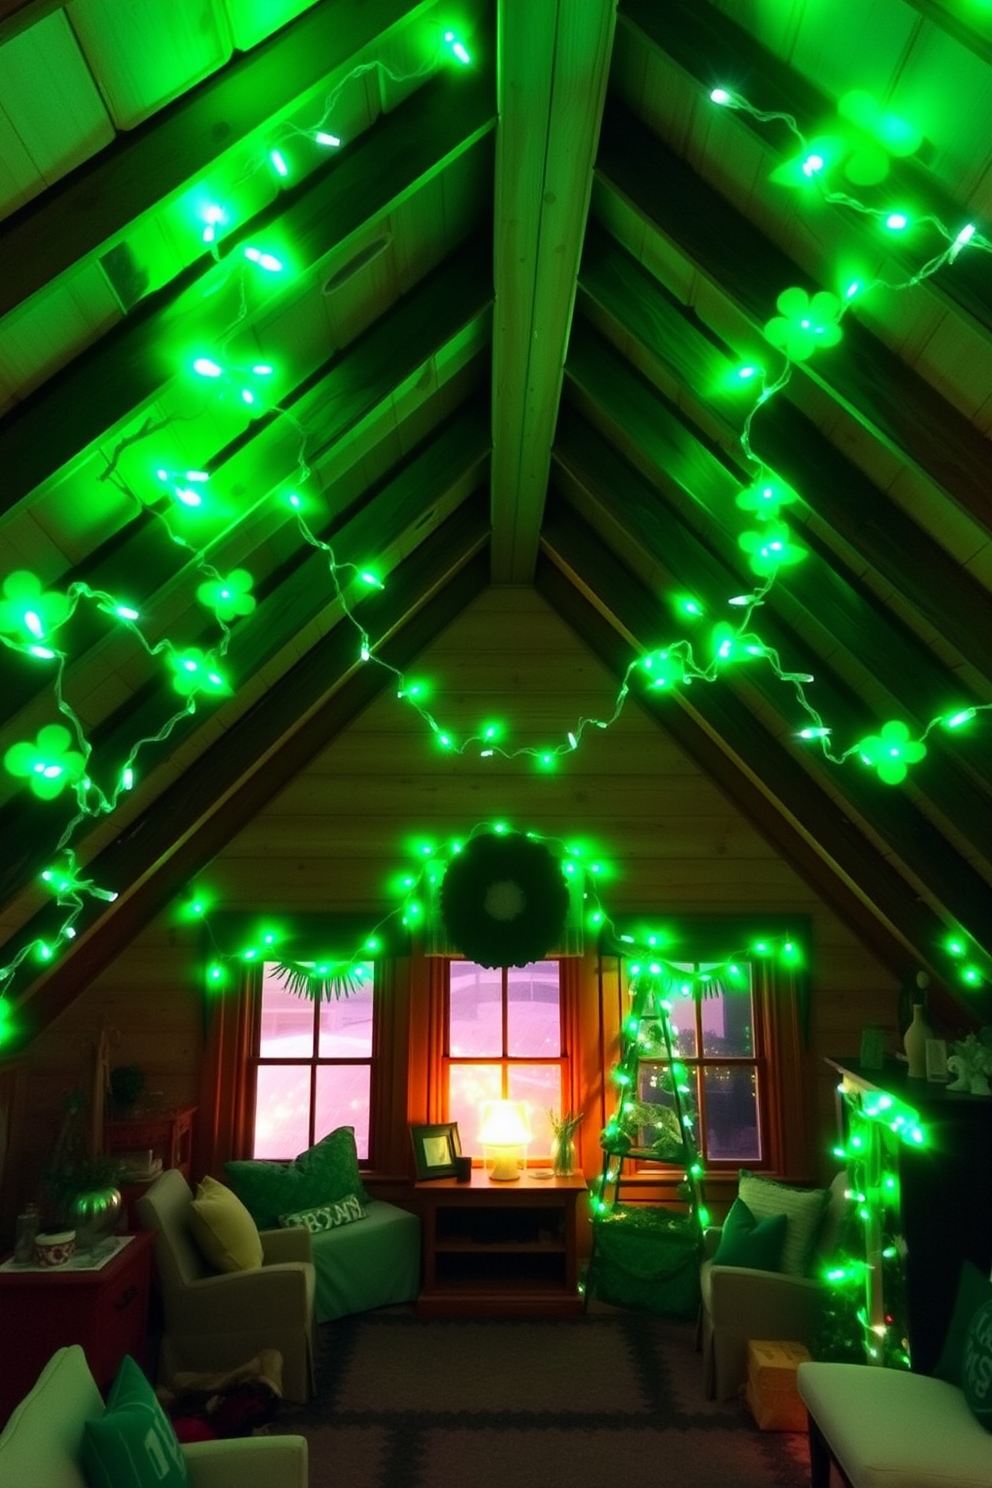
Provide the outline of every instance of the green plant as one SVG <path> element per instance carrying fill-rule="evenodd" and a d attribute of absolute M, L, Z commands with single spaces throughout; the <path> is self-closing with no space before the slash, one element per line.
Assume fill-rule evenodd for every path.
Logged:
<path fill-rule="evenodd" d="M 49 1209 L 61 1224 L 66 1222 L 71 1206 L 76 1198 L 83 1194 L 97 1193 L 118 1186 L 124 1170 L 120 1158 L 112 1154 L 76 1156 L 66 1164 L 53 1161 L 44 1172 L 44 1183 Z"/>

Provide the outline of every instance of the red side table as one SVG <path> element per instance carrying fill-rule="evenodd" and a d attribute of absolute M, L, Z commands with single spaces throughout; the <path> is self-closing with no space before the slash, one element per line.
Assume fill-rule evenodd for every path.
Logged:
<path fill-rule="evenodd" d="M 75 1269 L 71 1265 L 46 1271 L 20 1268 L 0 1270 L 0 1334 L 5 1342 L 0 1354 L 0 1426 L 5 1423 L 16 1404 L 28 1393 L 49 1358 L 60 1347 L 74 1343 L 81 1344 L 98 1387 L 105 1392 L 125 1354 L 131 1354 L 144 1367 L 153 1238 L 151 1231 L 125 1237 L 128 1243 L 100 1269 Z"/>

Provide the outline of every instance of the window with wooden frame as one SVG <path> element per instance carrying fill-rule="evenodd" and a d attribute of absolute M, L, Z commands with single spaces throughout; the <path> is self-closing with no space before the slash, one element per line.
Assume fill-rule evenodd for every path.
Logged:
<path fill-rule="evenodd" d="M 531 1123 L 531 1153 L 546 1161 L 552 1135 L 548 1112 L 565 1110 L 573 1105 L 569 1030 L 573 1013 L 575 977 L 564 972 L 569 963 L 549 959 L 521 967 L 490 969 L 467 961 L 452 960 L 447 963 L 442 1068 L 445 1119 L 458 1122 L 462 1152 L 481 1157 L 483 1148 L 478 1136 L 481 1102 L 496 1099 L 526 1101 Z"/>
<path fill-rule="evenodd" d="M 810 1082 L 804 1081 L 805 1059 L 804 1029 L 807 1012 L 807 986 L 802 972 L 781 969 L 772 959 L 734 957 L 736 972 L 732 986 L 714 978 L 709 996 L 679 996 L 677 983 L 669 997 L 674 1057 L 685 1065 L 694 1098 L 694 1137 L 709 1178 L 735 1178 L 740 1166 L 799 1179 L 810 1176 L 817 1167 L 817 1154 L 811 1150 Z M 607 1054 L 615 1058 L 621 1021 L 630 1009 L 623 957 L 605 959 L 600 971 L 605 1003 L 607 1032 L 617 1031 Z M 663 1063 L 655 1054 L 639 1060 L 637 1099 L 648 1105 L 670 1105 L 672 1098 L 664 1089 Z M 709 925 L 694 935 L 690 927 L 683 930 L 681 943 L 708 947 L 739 944 L 754 937 L 734 930 L 721 933 Z M 719 966 L 720 961 L 703 957 L 667 963 L 675 979 L 680 969 L 689 977 Z M 646 1177 L 666 1171 L 666 1164 L 638 1158 L 631 1170 Z M 645 1124 L 643 1145 L 648 1147 L 656 1134 Z M 616 987 L 615 1002 L 609 992 L 611 982 Z"/>
<path fill-rule="evenodd" d="M 364 962 L 347 995 L 322 999 L 294 993 L 278 975 L 274 962 L 263 965 L 252 1060 L 254 1079 L 253 1157 L 285 1160 L 298 1154 L 339 1126 L 353 1126 L 360 1162 L 369 1160 L 372 1141 L 372 1121 L 378 1058 L 376 967 Z"/>

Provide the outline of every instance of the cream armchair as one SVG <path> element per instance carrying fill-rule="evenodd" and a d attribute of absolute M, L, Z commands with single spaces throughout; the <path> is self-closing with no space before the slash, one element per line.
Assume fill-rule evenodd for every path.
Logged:
<path fill-rule="evenodd" d="M 0 1437 L 0 1484 L 10 1488 L 87 1488 L 81 1465 L 84 1423 L 103 1412 L 104 1404 L 79 1344 L 59 1349 L 48 1362 L 32 1390 L 14 1410 Z M 297 1435 L 275 1435 L 197 1443 L 182 1446 L 191 1488 L 308 1488 L 307 1441 Z"/>
<path fill-rule="evenodd" d="M 165 1171 L 136 1203 L 135 1212 L 141 1227 L 154 1231 L 155 1260 L 165 1320 L 159 1360 L 159 1378 L 165 1381 L 180 1371 L 208 1373 L 236 1368 L 266 1348 L 278 1349 L 283 1358 L 283 1392 L 285 1399 L 303 1404 L 312 1393 L 315 1276 L 309 1232 L 304 1228 L 261 1231 L 264 1262 L 258 1270 L 215 1272 L 208 1267 L 195 1243 L 190 1226 L 191 1190 L 182 1175 L 175 1169 Z"/>
<path fill-rule="evenodd" d="M 712 1259 L 720 1239 L 720 1229 L 708 1229 L 704 1235 L 704 1256 L 700 1276 L 701 1303 L 700 1328 L 706 1396 L 724 1401 L 737 1394 L 745 1379 L 748 1340 L 794 1341 L 812 1349 L 819 1332 L 828 1288 L 816 1273 L 823 1261 L 834 1249 L 847 1201 L 848 1177 L 840 1172 L 831 1183 L 831 1197 L 821 1226 L 810 1276 L 798 1276 L 743 1267 L 715 1265 Z"/>

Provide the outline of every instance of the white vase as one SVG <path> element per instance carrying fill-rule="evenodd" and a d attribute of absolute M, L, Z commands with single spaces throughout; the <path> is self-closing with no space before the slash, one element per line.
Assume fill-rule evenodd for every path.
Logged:
<path fill-rule="evenodd" d="M 923 1004 L 913 1004 L 913 1017 L 904 1034 L 903 1043 L 908 1062 L 908 1074 L 910 1078 L 926 1079 L 926 1042 L 933 1037 L 932 1028 L 925 1022 Z"/>

